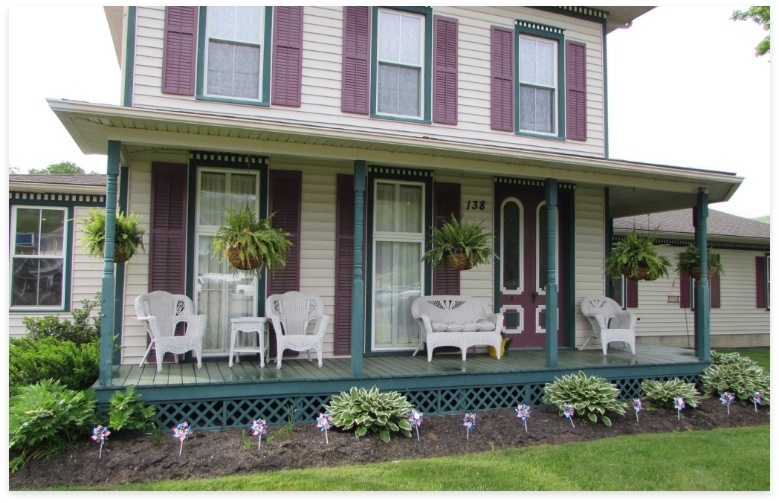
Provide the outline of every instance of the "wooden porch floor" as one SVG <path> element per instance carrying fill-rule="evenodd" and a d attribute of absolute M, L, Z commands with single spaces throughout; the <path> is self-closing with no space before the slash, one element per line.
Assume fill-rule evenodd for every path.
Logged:
<path fill-rule="evenodd" d="M 558 354 L 558 365 L 556 369 L 547 369 L 544 350 L 512 350 L 499 360 L 482 353 L 468 353 L 467 360 L 463 362 L 459 353 L 437 355 L 428 363 L 424 354 L 415 355 L 364 357 L 362 379 L 374 379 L 381 380 L 412 377 L 441 377 L 468 374 L 503 374 L 543 372 L 553 371 L 558 374 L 587 369 L 604 371 L 621 369 L 625 367 L 649 367 L 699 363 L 693 349 L 638 345 L 635 356 L 626 348 L 610 348 L 608 355 L 603 355 L 600 350 L 581 351 L 561 348 Z M 131 384 L 140 387 L 196 385 L 212 385 L 246 383 L 277 383 L 293 381 L 353 380 L 350 358 L 325 358 L 321 368 L 317 367 L 315 359 L 310 362 L 305 359 L 284 359 L 282 369 L 276 369 L 273 359 L 260 369 L 258 357 L 244 356 L 230 368 L 226 359 L 205 361 L 199 370 L 194 363 L 164 363 L 161 372 L 157 374 L 155 364 L 114 366 L 111 387 L 125 387 Z"/>

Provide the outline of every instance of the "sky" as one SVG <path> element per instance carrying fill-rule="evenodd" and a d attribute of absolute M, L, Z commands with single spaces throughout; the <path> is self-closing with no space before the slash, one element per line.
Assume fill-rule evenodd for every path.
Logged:
<path fill-rule="evenodd" d="M 756 57 L 753 49 L 766 34 L 754 21 L 730 21 L 732 11 L 746 6 L 705 6 L 692 4 L 687 7 L 662 5 L 635 20 L 630 28 L 616 31 L 608 37 L 609 154 L 610 158 L 729 172 L 745 178 L 735 195 L 726 203 L 713 204 L 711 208 L 748 218 L 770 215 L 770 56 Z M 46 97 L 118 105 L 120 98 L 120 72 L 102 7 L 94 5 L 68 7 L 52 4 L 35 6 L 14 6 L 4 9 L 9 32 L 5 54 L 8 72 L 7 87 L 7 135 L 0 134 L 9 167 L 16 167 L 21 172 L 63 161 L 74 162 L 88 172 L 106 172 L 105 156 L 83 155 L 46 102 Z"/>

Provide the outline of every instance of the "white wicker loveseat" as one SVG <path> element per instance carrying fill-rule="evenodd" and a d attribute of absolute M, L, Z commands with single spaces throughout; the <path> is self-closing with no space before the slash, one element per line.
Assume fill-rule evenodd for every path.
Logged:
<path fill-rule="evenodd" d="M 420 344 L 413 354 L 414 357 L 424 344 L 427 348 L 428 362 L 432 361 L 433 352 L 436 347 L 451 346 L 461 348 L 462 360 L 466 360 L 466 348 L 482 345 L 494 347 L 499 360 L 502 341 L 503 315 L 490 313 L 484 304 L 474 298 L 465 296 L 436 295 L 419 297 L 413 301 L 411 308 L 413 317 L 420 325 Z"/>

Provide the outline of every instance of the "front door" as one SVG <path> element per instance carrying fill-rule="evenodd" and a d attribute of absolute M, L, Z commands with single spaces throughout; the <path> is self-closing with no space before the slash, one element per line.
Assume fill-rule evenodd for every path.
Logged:
<path fill-rule="evenodd" d="M 497 227 L 499 234 L 499 248 L 497 252 L 500 258 L 496 263 L 499 289 L 498 307 L 504 316 L 504 333 L 512 340 L 510 348 L 537 348 L 545 346 L 546 328 L 545 318 L 546 310 L 547 256 L 547 208 L 543 189 L 510 186 L 496 188 Z M 558 290 L 558 306 L 561 306 L 563 265 L 559 259 L 561 227 L 558 208 L 557 228 L 555 229 L 557 257 L 556 265 Z M 558 346 L 563 344 L 563 331 L 558 328 Z M 558 327 L 564 327 L 560 315 L 562 311 L 558 307 Z"/>

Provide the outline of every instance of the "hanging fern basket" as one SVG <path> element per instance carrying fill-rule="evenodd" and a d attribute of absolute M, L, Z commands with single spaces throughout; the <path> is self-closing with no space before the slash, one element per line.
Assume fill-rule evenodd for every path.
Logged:
<path fill-rule="evenodd" d="M 125 263 L 131 258 L 132 254 L 128 254 L 124 249 L 119 248 L 115 248 L 114 259 L 114 264 Z"/>
<path fill-rule="evenodd" d="M 632 275 L 629 269 L 623 269 L 623 274 L 629 279 L 638 281 L 645 280 L 650 280 L 649 268 L 647 267 L 639 266 L 636 273 Z"/>
<path fill-rule="evenodd" d="M 247 255 L 245 261 L 241 259 L 239 249 L 234 247 L 230 247 L 226 249 L 226 255 L 231 266 L 237 269 L 244 270 L 252 270 L 259 269 L 263 264 L 261 259 L 251 255 Z"/>
<path fill-rule="evenodd" d="M 699 280 L 701 276 L 701 268 L 696 266 L 689 269 L 690 276 L 696 280 Z M 708 278 L 718 274 L 719 270 L 719 267 L 708 267 Z"/>
<path fill-rule="evenodd" d="M 454 254 L 450 254 L 446 257 L 449 265 L 452 269 L 460 271 L 472 269 L 476 264 L 475 262 L 469 262 L 466 254 L 460 253 L 456 253 Z"/>

